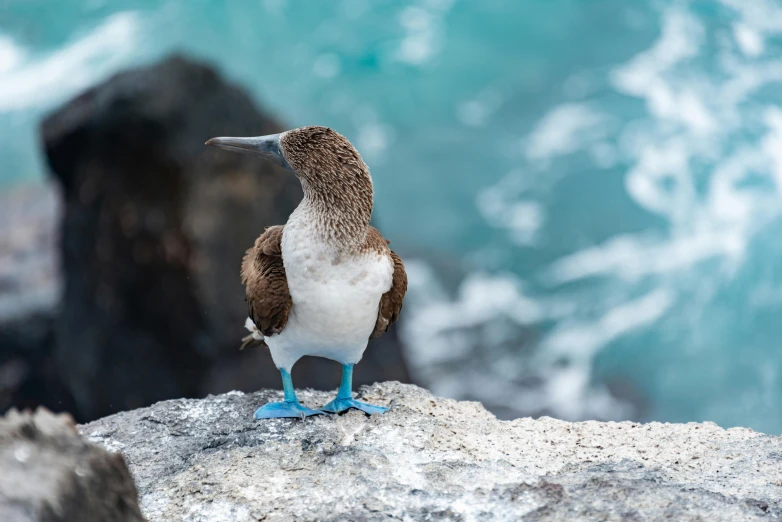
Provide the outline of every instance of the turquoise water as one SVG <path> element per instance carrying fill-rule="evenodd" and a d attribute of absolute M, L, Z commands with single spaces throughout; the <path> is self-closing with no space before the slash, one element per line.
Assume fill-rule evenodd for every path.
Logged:
<path fill-rule="evenodd" d="M 352 139 L 372 168 L 377 190 L 377 216 L 397 249 L 409 252 L 411 288 L 405 333 L 415 377 L 438 393 L 483 400 L 503 415 L 546 413 L 568 419 L 597 418 L 716 422 L 782 434 L 782 128 L 782 3 L 768 0 L 673 1 L 575 0 L 400 1 L 106 2 L 0 1 L 0 183 L 7 185 L 43 178 L 35 130 L 42 113 L 122 67 L 152 61 L 172 51 L 183 51 L 213 62 L 232 80 L 248 88 L 258 102 L 292 125 L 326 124 Z M 443 281 L 443 264 L 467 273 L 461 282 Z"/>

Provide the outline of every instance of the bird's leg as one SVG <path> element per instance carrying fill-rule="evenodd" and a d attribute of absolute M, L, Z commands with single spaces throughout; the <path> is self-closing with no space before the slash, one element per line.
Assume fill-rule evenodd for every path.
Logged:
<path fill-rule="evenodd" d="M 344 364 L 342 367 L 342 378 L 337 397 L 322 408 L 323 411 L 334 413 L 339 413 L 347 410 L 351 408 L 356 408 L 368 414 L 381 414 L 388 410 L 388 408 L 364 403 L 357 401 L 352 398 L 352 382 L 353 364 Z"/>
<path fill-rule="evenodd" d="M 280 368 L 283 383 L 284 397 L 284 401 L 268 403 L 256 410 L 254 415 L 255 419 L 278 418 L 304 418 L 308 416 L 323 414 L 324 412 L 320 410 L 313 410 L 301 405 L 296 395 L 291 376 L 287 370 Z"/>

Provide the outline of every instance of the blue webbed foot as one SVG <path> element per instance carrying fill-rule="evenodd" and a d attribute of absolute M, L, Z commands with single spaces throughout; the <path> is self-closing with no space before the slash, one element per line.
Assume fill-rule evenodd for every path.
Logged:
<path fill-rule="evenodd" d="M 276 402 L 268 403 L 256 410 L 254 416 L 255 419 L 281 418 L 298 418 L 303 419 L 308 416 L 325 414 L 320 410 L 314 410 L 306 407 L 297 402 L 289 402 Z"/>
<path fill-rule="evenodd" d="M 331 413 L 340 413 L 352 408 L 358 409 L 368 414 L 381 414 L 386 412 L 389 408 L 369 404 L 357 401 L 351 398 L 336 398 L 320 409 L 323 411 Z"/>

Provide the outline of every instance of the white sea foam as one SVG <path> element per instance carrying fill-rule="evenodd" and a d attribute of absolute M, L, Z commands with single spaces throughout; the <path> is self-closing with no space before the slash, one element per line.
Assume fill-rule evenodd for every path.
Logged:
<path fill-rule="evenodd" d="M 75 94 L 79 91 L 91 85 L 129 59 L 138 42 L 139 18 L 135 12 L 121 12 L 108 17 L 103 23 L 84 35 L 54 52 L 40 57 L 23 58 L 30 53 L 6 37 L 0 41 L 0 111 L 12 111 L 33 108 L 48 107 Z"/>
<path fill-rule="evenodd" d="M 0 74 L 3 74 L 14 69 L 16 67 L 25 59 L 26 51 L 19 46 L 10 38 L 1 34 L 0 35 Z"/>
<path fill-rule="evenodd" d="M 545 219 L 545 208 L 535 200 L 514 200 L 513 195 L 503 191 L 498 187 L 493 187 L 482 192 L 477 199 L 477 206 L 483 217 L 494 226 L 507 229 L 511 234 L 511 239 L 516 243 L 522 245 L 535 243 L 539 231 Z"/>
<path fill-rule="evenodd" d="M 444 41 L 443 18 L 450 9 L 452 1 L 448 0 L 441 0 L 437 1 L 430 0 L 420 2 L 416 5 L 407 6 L 401 9 L 398 18 L 398 22 L 404 31 L 405 35 L 399 44 L 396 54 L 396 59 L 413 66 L 422 66 L 431 60 L 440 50 Z"/>
<path fill-rule="evenodd" d="M 758 56 L 764 52 L 764 40 L 761 33 L 742 23 L 736 23 L 733 27 L 734 38 L 741 49 L 747 56 Z"/>
<path fill-rule="evenodd" d="M 604 244 L 579 251 L 559 259 L 550 265 L 543 273 L 544 281 L 551 285 L 558 285 L 595 276 L 616 277 L 632 281 L 648 275 L 662 275 L 689 267 L 708 259 L 725 255 L 738 256 L 743 252 L 744 243 L 742 237 L 716 233 L 703 234 L 667 239 L 651 236 L 623 235 L 615 236 Z"/>
<path fill-rule="evenodd" d="M 527 158 L 531 160 L 549 159 L 553 157 L 575 152 L 584 148 L 585 143 L 594 141 L 604 134 L 606 130 L 606 117 L 587 103 L 574 103 L 557 106 L 544 116 L 530 135 L 526 138 L 524 147 Z"/>
<path fill-rule="evenodd" d="M 695 90 L 700 86 L 688 79 L 676 86 L 666 74 L 683 62 L 697 56 L 703 44 L 704 28 L 696 17 L 682 9 L 672 8 L 663 13 L 662 35 L 649 50 L 642 52 L 625 65 L 615 70 L 612 75 L 613 84 L 621 92 L 640 97 L 646 101 L 650 115 L 658 121 L 670 120 L 688 126 L 692 132 L 700 134 L 714 130 L 714 122 L 710 113 L 703 105 L 703 100 Z"/>
<path fill-rule="evenodd" d="M 472 98 L 461 103 L 456 108 L 456 115 L 460 122 L 465 126 L 480 127 L 486 125 L 488 120 L 502 105 L 505 100 L 506 96 L 502 89 L 496 86 L 489 86 L 483 89 Z"/>

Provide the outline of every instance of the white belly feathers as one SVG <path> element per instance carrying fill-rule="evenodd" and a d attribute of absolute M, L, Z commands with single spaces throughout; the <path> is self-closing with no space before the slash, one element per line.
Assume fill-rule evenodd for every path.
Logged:
<path fill-rule="evenodd" d="M 306 226 L 291 220 L 283 232 L 282 253 L 292 305 L 287 324 L 281 333 L 265 338 L 277 367 L 289 370 L 300 357 L 308 355 L 330 358 L 344 364 L 356 363 L 360 360 L 375 325 L 381 296 L 391 288 L 393 273 L 393 263 L 387 252 L 382 254 L 373 251 L 347 256 L 336 251 L 322 241 Z"/>

